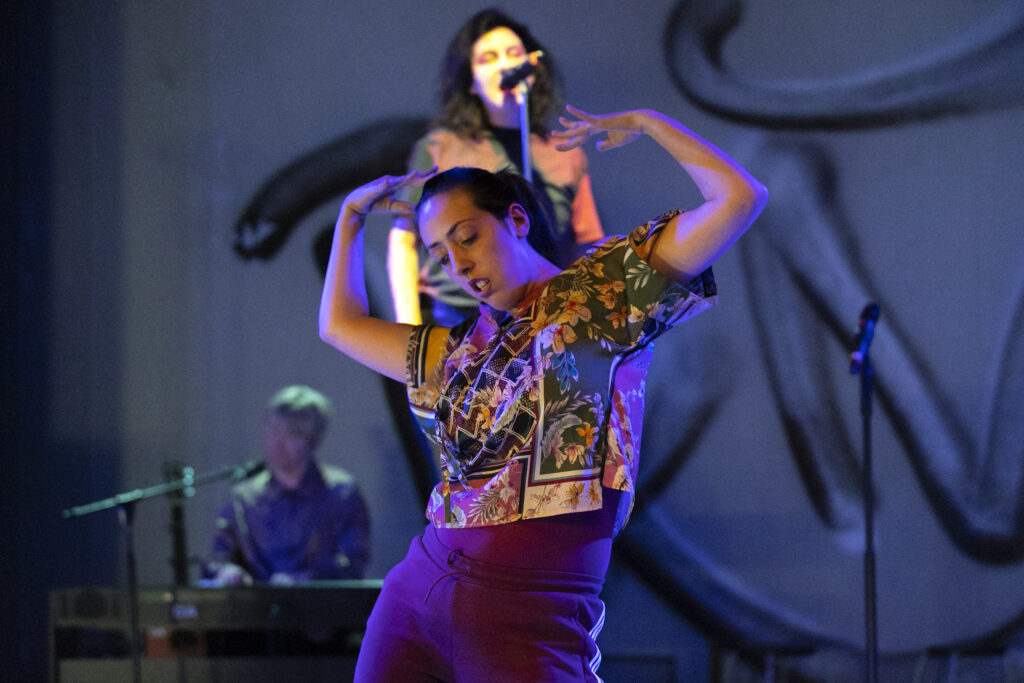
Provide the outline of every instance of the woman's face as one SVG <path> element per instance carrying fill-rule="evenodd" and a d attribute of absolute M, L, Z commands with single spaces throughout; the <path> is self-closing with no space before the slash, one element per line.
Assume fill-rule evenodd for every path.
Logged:
<path fill-rule="evenodd" d="M 457 284 L 475 298 L 499 310 L 510 310 L 523 299 L 536 276 L 535 254 L 524 239 L 529 229 L 527 213 L 517 204 L 511 205 L 506 219 L 500 219 L 476 206 L 468 192 L 458 189 L 431 196 L 420 208 L 418 217 L 420 235 L 432 258 L 436 259 Z"/>
<path fill-rule="evenodd" d="M 505 104 L 506 93 L 500 89 L 501 71 L 513 68 L 526 61 L 528 55 L 520 37 L 508 27 L 498 27 L 483 35 L 475 42 L 472 49 L 471 62 L 473 81 L 470 91 L 479 97 L 487 109 L 500 108 Z"/>

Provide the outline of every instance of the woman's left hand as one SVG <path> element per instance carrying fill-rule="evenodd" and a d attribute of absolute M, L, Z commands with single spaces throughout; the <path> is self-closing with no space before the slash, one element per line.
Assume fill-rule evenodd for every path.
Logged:
<path fill-rule="evenodd" d="M 561 151 L 568 151 L 585 143 L 592 137 L 604 134 L 604 138 L 595 143 L 598 150 L 603 151 L 623 146 L 635 140 L 644 133 L 641 123 L 642 117 L 637 116 L 638 112 L 629 111 L 604 115 L 592 115 L 569 105 L 565 108 L 576 120 L 563 116 L 559 117 L 559 122 L 565 129 L 551 132 L 552 137 L 560 141 L 555 148 Z"/>

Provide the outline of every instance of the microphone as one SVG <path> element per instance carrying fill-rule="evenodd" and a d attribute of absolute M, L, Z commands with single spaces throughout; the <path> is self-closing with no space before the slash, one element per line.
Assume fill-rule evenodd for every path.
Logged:
<path fill-rule="evenodd" d="M 501 90 L 506 91 L 513 89 L 522 82 L 536 70 L 540 59 L 543 55 L 543 51 L 537 50 L 529 54 L 526 61 L 515 67 L 501 72 L 502 76 L 499 86 Z"/>
<path fill-rule="evenodd" d="M 858 332 L 851 345 L 852 351 L 850 357 L 851 362 L 850 367 L 851 374 L 857 374 L 861 370 L 868 353 L 869 348 L 873 338 L 875 327 L 880 315 L 880 310 L 878 305 L 872 302 L 865 306 L 860 315 Z"/>

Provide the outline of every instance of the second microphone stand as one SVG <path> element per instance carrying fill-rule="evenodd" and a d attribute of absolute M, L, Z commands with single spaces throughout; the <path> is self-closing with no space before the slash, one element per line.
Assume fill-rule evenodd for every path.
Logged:
<path fill-rule="evenodd" d="M 874 534 L 874 498 L 871 423 L 873 390 L 873 370 L 869 351 L 879 313 L 878 305 L 870 302 L 861 314 L 859 331 L 854 344 L 855 349 L 851 355 L 850 374 L 860 374 L 860 411 L 862 419 L 863 449 L 862 478 L 863 511 L 865 523 L 864 577 L 866 681 L 876 683 L 878 678 L 877 599 Z"/>
<path fill-rule="evenodd" d="M 131 647 L 133 678 L 134 683 L 141 683 L 141 659 L 142 651 L 139 612 L 138 574 L 134 538 L 135 503 L 150 498 L 178 493 L 191 497 L 195 487 L 225 479 L 241 480 L 255 472 L 263 464 L 258 461 L 251 461 L 242 465 L 228 466 L 214 472 L 195 477 L 193 468 L 185 467 L 180 479 L 142 489 L 133 490 L 91 503 L 64 509 L 61 515 L 66 519 L 83 516 L 116 507 L 126 543 L 126 561 L 128 576 L 128 596 L 131 634 L 129 639 Z"/>

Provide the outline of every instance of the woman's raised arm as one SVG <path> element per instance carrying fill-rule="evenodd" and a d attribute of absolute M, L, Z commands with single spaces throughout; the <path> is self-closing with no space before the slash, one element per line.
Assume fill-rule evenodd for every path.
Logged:
<path fill-rule="evenodd" d="M 572 107 L 566 108 L 574 118 L 560 117 L 560 122 L 566 129 L 552 132 L 552 136 L 561 141 L 557 148 L 567 150 L 582 144 L 595 135 L 606 136 L 597 142 L 597 149 L 604 151 L 627 144 L 644 134 L 650 136 L 675 158 L 696 184 L 705 201 L 697 208 L 683 213 L 668 224 L 653 246 L 649 259 L 652 267 L 680 282 L 687 282 L 713 263 L 734 243 L 759 215 L 767 200 L 768 190 L 732 158 L 679 122 L 652 110 L 639 110 L 603 115 L 592 115 Z"/>
<path fill-rule="evenodd" d="M 364 221 L 369 212 L 412 213 L 412 208 L 408 203 L 395 200 L 392 193 L 401 188 L 421 183 L 434 174 L 433 170 L 425 172 L 415 172 L 399 177 L 385 176 L 352 191 L 343 202 L 335 228 L 319 313 L 319 334 L 323 340 L 364 365 L 398 381 L 405 381 L 406 353 L 412 326 L 369 317 L 364 272 Z"/>

